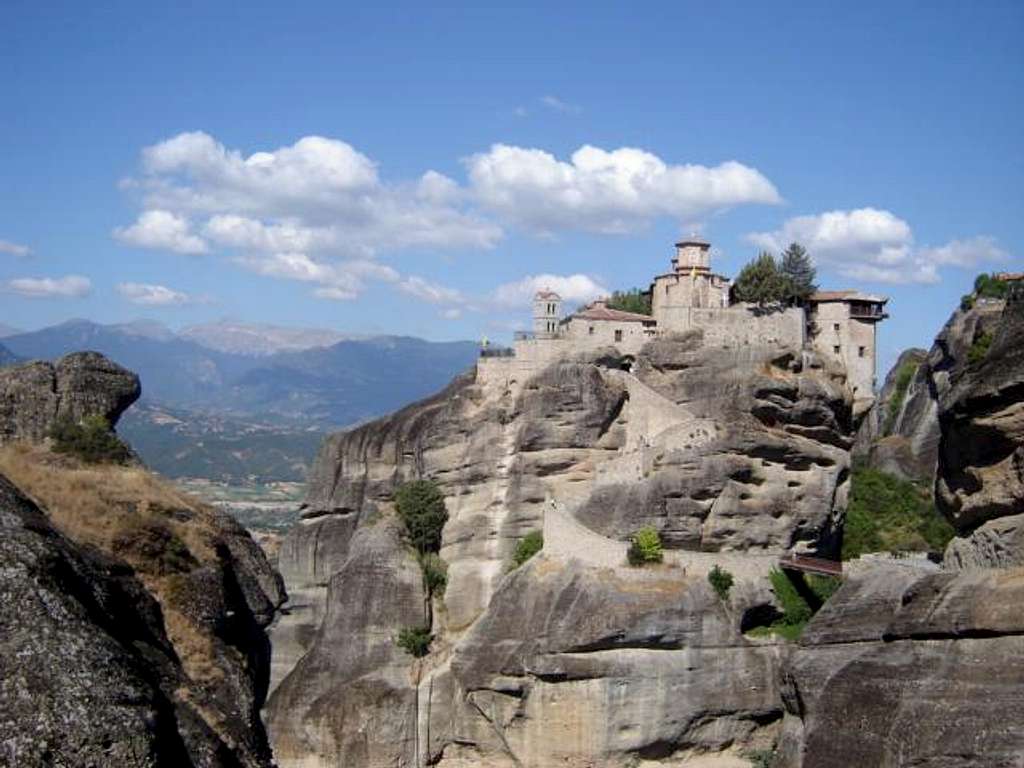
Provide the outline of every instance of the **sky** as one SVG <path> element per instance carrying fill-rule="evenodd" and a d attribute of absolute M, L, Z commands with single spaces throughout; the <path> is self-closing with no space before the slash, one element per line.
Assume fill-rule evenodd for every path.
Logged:
<path fill-rule="evenodd" d="M 1024 48 L 1024 2 L 607 3 L 464 4 L 29 2 L 0 3 L 0 323 L 28 330 L 80 317 L 107 323 L 153 318 L 173 328 L 225 319 L 437 339 L 506 338 L 513 328 L 529 326 L 529 300 L 536 287 L 557 289 L 570 308 L 611 290 L 643 286 L 668 267 L 673 241 L 695 232 L 712 242 L 715 271 L 732 276 L 762 248 L 777 252 L 796 239 L 814 256 L 821 286 L 887 294 L 891 317 L 879 327 L 880 375 L 907 346 L 927 346 L 979 271 L 1024 270 Z"/>

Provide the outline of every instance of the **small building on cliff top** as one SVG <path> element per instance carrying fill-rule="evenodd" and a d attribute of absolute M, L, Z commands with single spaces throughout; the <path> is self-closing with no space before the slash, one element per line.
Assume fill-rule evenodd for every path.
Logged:
<path fill-rule="evenodd" d="M 661 335 L 699 330 L 706 346 L 734 347 L 756 345 L 779 345 L 813 350 L 824 360 L 834 360 L 845 367 L 857 412 L 869 406 L 875 394 L 877 323 L 889 316 L 883 311 L 888 298 L 854 291 L 820 291 L 811 296 L 805 307 L 764 307 L 731 301 L 731 280 L 711 270 L 709 242 L 693 237 L 677 242 L 669 271 L 655 276 L 649 290 L 651 315 L 641 314 L 609 308 L 605 299 L 597 300 L 562 318 L 560 295 L 548 289 L 537 292 L 533 305 L 533 333 L 516 333 L 513 356 L 487 356 L 478 367 L 479 377 L 527 376 L 559 359 L 612 346 L 626 356 L 635 354 L 649 341 Z"/>

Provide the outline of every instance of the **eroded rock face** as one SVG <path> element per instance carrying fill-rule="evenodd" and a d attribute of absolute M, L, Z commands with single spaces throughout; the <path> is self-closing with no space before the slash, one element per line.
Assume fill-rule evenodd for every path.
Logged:
<path fill-rule="evenodd" d="M 164 633 L 158 606 L 126 566 L 85 551 L 55 531 L 38 508 L 0 475 L 0 764 L 31 768 L 35 766 L 239 766 L 239 754 L 212 731 L 178 692 L 190 686 Z"/>
<path fill-rule="evenodd" d="M 113 426 L 126 409 L 139 398 L 141 389 L 138 376 L 96 352 L 81 352 L 64 356 L 54 363 L 37 361 L 0 369 L 0 443 L 18 439 L 42 441 L 56 422 L 63 419 L 78 421 L 87 416 L 101 415 Z"/>
<path fill-rule="evenodd" d="M 968 367 L 941 398 L 939 417 L 942 433 L 939 455 L 936 497 L 939 507 L 961 533 L 968 533 L 989 521 L 1024 513 L 1024 291 L 1018 291 L 1008 300 L 997 327 L 989 352 L 979 364 Z"/>
<path fill-rule="evenodd" d="M 545 508 L 556 499 L 576 520 L 606 538 L 624 540 L 643 525 L 655 525 L 669 548 L 719 552 L 755 551 L 766 556 L 793 548 L 834 553 L 846 500 L 852 431 L 849 395 L 841 371 L 812 366 L 798 351 L 776 347 L 704 348 L 698 334 L 649 344 L 626 372 L 615 353 L 555 363 L 528 381 L 458 378 L 445 392 L 384 419 L 330 437 L 324 443 L 311 478 L 304 519 L 289 535 L 281 550 L 281 567 L 296 610 L 279 620 L 271 635 L 285 649 L 274 672 L 279 683 L 265 712 L 277 760 L 285 767 L 345 764 L 403 766 L 422 758 L 542 767 L 570 757 L 581 765 L 624 765 L 638 758 L 747 743 L 781 712 L 768 683 L 775 671 L 775 649 L 751 645 L 738 634 L 743 609 L 727 616 L 703 580 L 678 572 L 653 586 L 623 567 L 574 566 L 571 552 L 508 576 L 511 553 L 520 537 L 543 526 Z M 449 513 L 440 554 L 448 565 L 448 586 L 434 616 L 434 650 L 426 661 L 414 662 L 394 647 L 395 631 L 422 616 L 422 588 L 416 563 L 394 535 L 393 493 L 399 484 L 422 476 L 439 482 Z M 769 599 L 752 588 L 736 588 L 751 605 Z"/>
<path fill-rule="evenodd" d="M 1024 751 L 1024 568 L 921 575 L 908 568 L 883 568 L 847 581 L 813 620 L 783 669 L 783 693 L 787 714 L 777 767 L 782 768 L 845 768 L 856 765 L 883 768 L 924 765 L 940 767 L 983 766 L 1016 768 Z"/>

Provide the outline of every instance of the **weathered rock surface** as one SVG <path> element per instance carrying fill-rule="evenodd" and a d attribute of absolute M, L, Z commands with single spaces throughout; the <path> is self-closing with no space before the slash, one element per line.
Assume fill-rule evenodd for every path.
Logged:
<path fill-rule="evenodd" d="M 272 630 L 275 650 L 283 648 L 265 718 L 281 765 L 414 765 L 417 754 L 450 763 L 485 759 L 487 765 L 622 764 L 647 756 L 659 758 L 693 749 L 719 750 L 754 742 L 781 711 L 768 682 L 775 668 L 775 648 L 750 645 L 738 632 L 745 606 L 769 599 L 748 586 L 737 587 L 737 612 L 726 616 L 702 577 L 687 579 L 682 568 L 653 585 L 628 569 L 573 565 L 570 553 L 507 576 L 512 551 L 522 535 L 542 527 L 545 509 L 554 499 L 590 531 L 622 541 L 643 525 L 655 525 L 670 549 L 723 553 L 752 551 L 768 556 L 792 549 L 834 553 L 846 500 L 852 432 L 849 394 L 841 371 L 815 367 L 797 351 L 773 346 L 705 349 L 698 334 L 650 343 L 626 372 L 617 354 L 558 362 L 526 381 L 459 378 L 439 395 L 378 421 L 326 439 L 311 477 L 304 519 L 288 536 L 279 559 L 293 602 Z M 449 514 L 440 554 L 448 564 L 448 587 L 435 612 L 435 651 L 417 666 L 393 646 L 399 627 L 422 621 L 422 590 L 415 562 L 392 535 L 392 498 L 398 484 L 421 476 L 436 480 L 445 494 Z"/>
<path fill-rule="evenodd" d="M 0 764 L 30 768 L 37 766 L 239 766 L 236 749 L 215 734 L 181 694 L 190 685 L 163 630 L 159 606 L 125 565 L 93 553 L 88 553 L 54 530 L 40 510 L 0 475 Z"/>
<path fill-rule="evenodd" d="M 849 766 L 963 768 L 970 766 L 1017 768 L 1024 754 L 1024 569 L 970 571 L 924 575 L 905 568 L 889 568 L 848 579 L 810 624 L 783 669 L 782 682 L 787 715 L 776 768 L 845 768 Z"/>
<path fill-rule="evenodd" d="M 87 416 L 101 415 L 113 426 L 125 410 L 139 397 L 141 390 L 138 376 L 94 351 L 68 354 L 53 363 L 37 361 L 0 369 L 0 444 L 16 439 L 43 440 L 55 422 L 64 419 L 78 421 Z"/>
<path fill-rule="evenodd" d="M 940 509 L 961 533 L 967 533 L 988 521 L 1024 513 L 1024 291 L 1018 291 L 1007 302 L 996 329 L 989 352 L 979 364 L 967 367 L 941 397 L 939 418 L 942 432 L 939 454 L 936 497 Z"/>

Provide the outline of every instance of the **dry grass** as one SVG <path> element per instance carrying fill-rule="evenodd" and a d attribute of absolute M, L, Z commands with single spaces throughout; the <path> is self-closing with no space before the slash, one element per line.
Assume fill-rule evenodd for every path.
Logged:
<path fill-rule="evenodd" d="M 84 464 L 69 456 L 53 453 L 38 445 L 16 443 L 0 447 L 0 470 L 47 513 L 55 527 L 77 543 L 91 545 L 132 565 L 145 586 L 161 604 L 167 634 L 187 673 L 195 681 L 220 680 L 225 673 L 219 668 L 211 628 L 192 620 L 185 609 L 188 596 L 181 586 L 190 570 L 217 560 L 215 548 L 219 536 L 212 509 L 146 469 L 133 466 Z"/>

